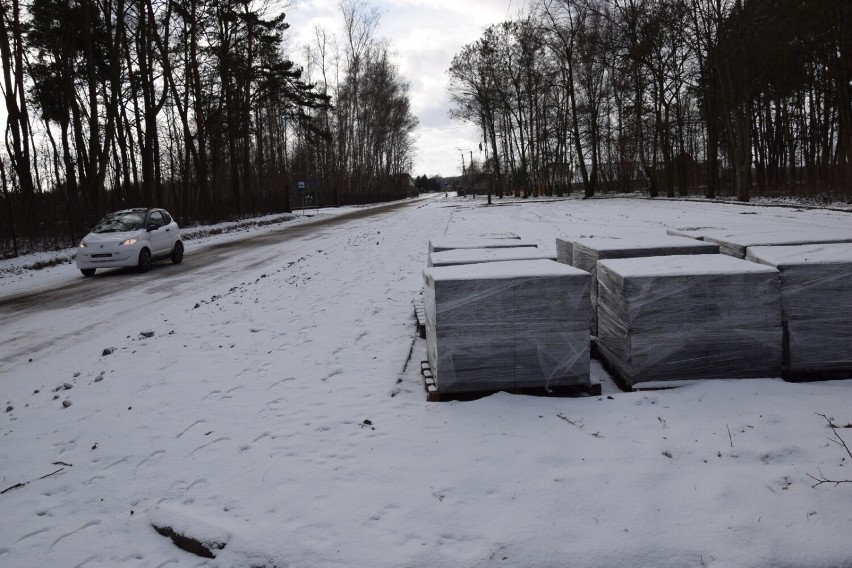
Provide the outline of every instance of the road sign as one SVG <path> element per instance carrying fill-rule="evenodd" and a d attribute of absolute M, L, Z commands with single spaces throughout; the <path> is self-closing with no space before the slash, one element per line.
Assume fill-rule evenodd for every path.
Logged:
<path fill-rule="evenodd" d="M 443 185 L 444 187 L 448 187 L 449 185 L 449 181 L 446 179 L 443 180 Z"/>
<path fill-rule="evenodd" d="M 306 186 L 305 182 L 303 181 L 299 181 L 298 180 L 297 185 L 299 191 L 304 191 Z"/>

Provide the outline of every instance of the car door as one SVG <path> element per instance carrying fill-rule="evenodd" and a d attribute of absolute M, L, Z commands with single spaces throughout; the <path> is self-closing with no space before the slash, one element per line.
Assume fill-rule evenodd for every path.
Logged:
<path fill-rule="evenodd" d="M 180 238 L 180 231 L 178 225 L 166 210 L 160 210 L 161 213 L 164 219 L 166 225 L 167 239 L 167 247 L 170 252 L 173 250 L 175 244 Z"/>
<path fill-rule="evenodd" d="M 169 229 L 161 212 L 157 210 L 150 213 L 147 224 L 149 229 L 148 236 L 153 256 L 161 256 L 170 252 L 170 240 Z"/>

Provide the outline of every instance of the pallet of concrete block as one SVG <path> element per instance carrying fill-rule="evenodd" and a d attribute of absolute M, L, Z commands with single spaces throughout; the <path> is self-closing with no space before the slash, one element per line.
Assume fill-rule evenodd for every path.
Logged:
<path fill-rule="evenodd" d="M 828 378 L 848 378 L 852 372 L 852 277 L 852 243 L 836 243 L 830 244 L 749 248 L 748 259 L 780 270 L 782 313 L 784 328 L 784 377 L 796 380 Z"/>
<path fill-rule="evenodd" d="M 563 237 L 556 239 L 556 246 L 557 262 L 569 265 L 572 265 L 573 259 L 573 244 L 575 239 L 580 237 Z"/>
<path fill-rule="evenodd" d="M 585 238 L 594 238 L 590 236 L 586 237 L 580 236 L 573 236 L 571 237 L 561 237 L 556 239 L 556 246 L 557 262 L 569 265 L 573 265 L 573 253 L 574 241 Z M 603 236 L 597 238 L 603 238 L 620 239 L 620 236 Z"/>
<path fill-rule="evenodd" d="M 635 235 L 631 234 L 617 235 L 612 234 L 593 236 L 594 235 L 580 236 L 564 236 L 556 239 L 556 248 L 557 262 L 569 265 L 573 265 L 573 258 L 574 242 L 578 240 L 593 238 L 598 239 L 609 239 L 618 240 L 630 238 Z"/>
<path fill-rule="evenodd" d="M 461 249 L 446 250 L 429 254 L 428 266 L 449 266 L 463 264 L 476 264 L 494 262 L 529 260 L 556 260 L 556 255 L 554 251 L 549 251 L 535 247 L 511 247 L 507 248 L 493 248 Z"/>
<path fill-rule="evenodd" d="M 426 310 L 427 357 L 438 395 L 508 391 L 559 392 L 590 389 L 589 336 L 588 331 L 590 275 L 586 272 L 548 260 L 528 260 L 435 267 L 424 269 L 424 302 Z"/>
<path fill-rule="evenodd" d="M 592 309 L 590 327 L 592 334 L 597 335 L 597 316 L 596 311 L 598 290 L 596 274 L 596 267 L 599 260 L 609 259 L 698 254 L 718 254 L 720 246 L 687 238 L 660 234 L 658 235 L 643 235 L 615 237 L 593 237 L 572 239 L 572 260 L 568 264 L 586 271 L 592 275 L 591 298 Z M 557 239 L 557 251 L 559 248 L 561 239 Z"/>
<path fill-rule="evenodd" d="M 690 255 L 606 260 L 598 262 L 598 352 L 610 369 L 631 389 L 644 383 L 720 378 L 777 377 L 781 374 L 782 327 L 779 272 L 774 268 L 720 255 Z"/>
<path fill-rule="evenodd" d="M 774 227 L 762 227 L 727 230 L 711 229 L 698 229 L 690 231 L 669 229 L 667 234 L 688 235 L 706 242 L 719 244 L 720 253 L 742 259 L 746 258 L 748 250 L 753 247 L 764 246 L 786 246 L 816 244 L 843 243 L 852 243 L 852 229 L 847 230 L 837 229 L 826 229 L 819 227 L 809 227 L 805 228 L 800 227 L 781 229 Z"/>
<path fill-rule="evenodd" d="M 442 238 L 429 240 L 429 254 L 433 253 L 451 250 L 464 249 L 490 249 L 513 248 L 521 247 L 524 248 L 536 248 L 537 244 L 514 238 Z"/>
<path fill-rule="evenodd" d="M 715 232 L 725 232 L 727 229 L 720 227 L 681 227 L 683 228 L 667 229 L 666 234 L 670 236 L 675 236 L 689 238 L 699 240 L 704 240 L 705 235 Z"/>

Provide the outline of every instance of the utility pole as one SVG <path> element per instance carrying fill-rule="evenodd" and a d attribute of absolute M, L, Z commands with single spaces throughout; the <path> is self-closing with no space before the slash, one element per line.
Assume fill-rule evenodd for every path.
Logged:
<path fill-rule="evenodd" d="M 469 168 L 471 189 L 473 194 L 473 198 L 475 199 L 476 194 L 473 177 L 473 166 L 472 168 L 473 163 L 472 150 L 470 152 L 470 161 L 471 167 Z"/>
<path fill-rule="evenodd" d="M 492 204 L 491 197 L 492 199 L 493 185 L 493 174 L 492 170 L 487 172 L 488 178 L 487 197 L 487 201 L 488 205 Z M 487 142 L 486 140 L 485 151 L 485 157 L 484 166 L 488 166 L 488 151 Z M 479 143 L 480 153 L 483 148 L 483 144 Z M 487 167 L 483 167 L 483 171 L 485 171 Z"/>
<path fill-rule="evenodd" d="M 465 162 L 463 151 L 461 153 L 463 174 L 462 177 L 462 184 L 463 184 L 465 177 L 466 173 Z"/>

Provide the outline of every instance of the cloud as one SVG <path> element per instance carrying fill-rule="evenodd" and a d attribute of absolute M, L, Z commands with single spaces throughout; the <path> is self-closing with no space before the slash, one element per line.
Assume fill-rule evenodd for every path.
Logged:
<path fill-rule="evenodd" d="M 446 73 L 453 57 L 466 44 L 476 41 L 487 27 L 513 17 L 525 0 L 367 0 L 367 5 L 378 9 L 382 16 L 376 35 L 387 39 L 397 55 L 396 59 L 401 71 L 410 83 L 412 109 L 420 121 L 416 144 L 417 150 L 413 174 L 433 174 L 454 175 L 461 172 L 461 159 L 457 147 L 478 151 L 479 129 L 451 120 L 448 116 L 450 105 L 447 91 L 448 79 Z M 337 0 L 294 0 L 294 5 L 287 11 L 287 18 L 296 37 L 303 43 L 310 41 L 315 26 L 319 25 L 340 36 L 343 26 Z"/>

